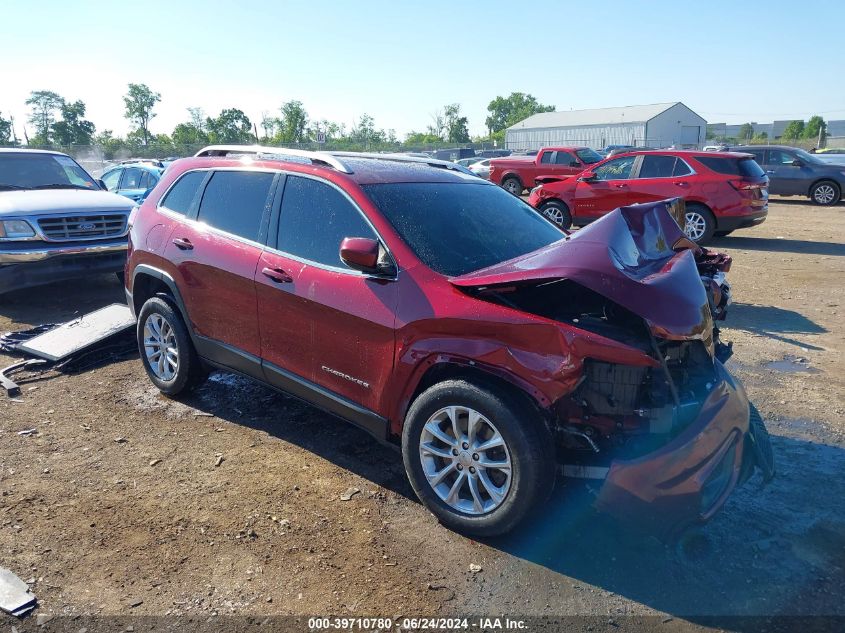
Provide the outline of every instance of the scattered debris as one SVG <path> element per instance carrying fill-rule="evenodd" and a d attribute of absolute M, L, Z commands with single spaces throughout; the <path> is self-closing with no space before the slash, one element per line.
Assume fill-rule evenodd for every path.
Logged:
<path fill-rule="evenodd" d="M 29 359 L 31 360 L 20 361 L 0 370 L 0 385 L 6 392 L 8 397 L 12 398 L 19 395 L 21 391 L 19 385 L 10 378 L 11 374 L 28 369 L 32 367 L 46 364 L 45 360 Z"/>
<path fill-rule="evenodd" d="M 21 617 L 36 607 L 36 596 L 29 591 L 29 586 L 12 572 L 4 568 L 0 568 L 0 609 L 17 617 Z"/>
<path fill-rule="evenodd" d="M 660 621 L 665 624 L 666 623 L 673 621 L 674 618 L 670 616 L 667 616 Z"/>
<path fill-rule="evenodd" d="M 157 465 L 158 464 L 163 460 L 157 458 L 155 459 L 150 460 L 149 465 L 150 466 L 152 467 Z"/>
<path fill-rule="evenodd" d="M 216 459 L 214 465 L 215 467 L 219 467 L 223 462 L 224 461 L 224 457 L 223 455 L 218 453 L 216 456 Z"/>
<path fill-rule="evenodd" d="M 118 437 L 113 440 L 117 443 L 127 443 L 128 441 L 128 439 L 124 437 Z"/>
<path fill-rule="evenodd" d="M 21 436 L 27 436 L 35 434 L 37 434 L 37 429 L 35 428 L 30 428 L 32 429 L 23 430 L 18 432 L 17 434 Z"/>
<path fill-rule="evenodd" d="M 482 567 L 480 565 L 473 563 L 472 562 L 469 566 L 469 571 L 474 574 L 480 573 L 482 571 Z"/>
<path fill-rule="evenodd" d="M 38 614 L 36 618 L 36 625 L 40 627 L 44 626 L 55 617 L 51 614 Z"/>
<path fill-rule="evenodd" d="M 40 358 L 55 362 L 62 360 L 93 346 L 133 326 L 135 321 L 128 306 L 119 304 L 113 304 L 53 328 L 18 345 L 18 351 Z"/>
<path fill-rule="evenodd" d="M 194 417 L 215 417 L 214 414 L 202 411 L 194 411 L 193 414 Z"/>
<path fill-rule="evenodd" d="M 347 501 L 351 500 L 353 496 L 361 492 L 359 488 L 353 487 L 349 487 L 345 492 L 340 495 L 340 500 Z"/>
<path fill-rule="evenodd" d="M 131 608 L 135 608 L 141 605 L 144 601 L 140 599 L 138 599 L 129 603 L 128 606 Z"/>

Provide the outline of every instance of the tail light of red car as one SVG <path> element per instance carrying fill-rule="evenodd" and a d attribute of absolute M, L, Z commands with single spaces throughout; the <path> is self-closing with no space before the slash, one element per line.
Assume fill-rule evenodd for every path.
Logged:
<path fill-rule="evenodd" d="M 745 190 L 746 191 L 758 189 L 762 189 L 766 187 L 766 183 L 755 182 L 751 182 L 741 179 L 732 179 L 728 180 L 729 184 L 735 189 L 739 191 Z"/>

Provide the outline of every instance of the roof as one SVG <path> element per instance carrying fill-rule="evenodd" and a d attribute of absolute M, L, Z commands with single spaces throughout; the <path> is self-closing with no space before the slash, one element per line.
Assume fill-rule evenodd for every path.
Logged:
<path fill-rule="evenodd" d="M 230 167 L 234 164 L 250 167 L 280 169 L 292 172 L 317 173 L 331 177 L 335 175 L 348 178 L 359 184 L 368 184 L 402 182 L 471 182 L 475 184 L 489 184 L 465 168 L 454 163 L 433 159 L 426 159 L 388 154 L 383 155 L 348 152 L 327 153 L 299 151 L 295 154 L 285 155 L 286 150 L 277 149 L 275 153 L 259 153 L 255 155 L 194 157 L 182 159 L 172 165 L 179 165 L 178 172 L 194 168 Z"/>
<path fill-rule="evenodd" d="M 61 152 L 50 150 L 33 149 L 25 148 L 0 148 L 0 153 L 18 153 L 41 154 L 47 154 L 67 156 L 68 155 Z"/>
<path fill-rule="evenodd" d="M 152 164 L 144 162 L 123 162 L 107 167 L 105 171 L 111 171 L 118 168 L 136 168 L 159 175 L 164 171 L 164 167 L 158 167 Z"/>
<path fill-rule="evenodd" d="M 582 126 L 627 123 L 645 123 L 674 106 L 680 104 L 679 102 L 653 104 L 580 110 L 538 113 L 508 128 L 510 130 Z"/>

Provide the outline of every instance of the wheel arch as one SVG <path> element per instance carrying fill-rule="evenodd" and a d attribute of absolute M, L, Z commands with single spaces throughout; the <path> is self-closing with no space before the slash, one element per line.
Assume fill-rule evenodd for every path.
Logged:
<path fill-rule="evenodd" d="M 132 290 L 130 307 L 135 315 L 139 314 L 144 303 L 150 298 L 158 294 L 168 294 L 184 321 L 189 333 L 193 338 L 193 333 L 182 298 L 175 280 L 165 271 L 146 264 L 140 264 L 133 269 L 132 284 Z"/>
<path fill-rule="evenodd" d="M 405 396 L 398 402 L 391 420 L 393 431 L 400 434 L 408 411 L 415 400 L 429 387 L 446 380 L 464 380 L 480 386 L 487 386 L 497 391 L 505 391 L 539 413 L 545 422 L 547 416 L 543 414 L 552 404 L 543 393 L 515 375 L 462 358 L 449 357 L 428 359 L 422 363 Z"/>
<path fill-rule="evenodd" d="M 502 184 L 509 179 L 514 179 L 518 181 L 524 190 L 525 184 L 523 183 L 521 178 L 517 172 L 509 171 L 502 175 L 500 182 Z"/>
<path fill-rule="evenodd" d="M 845 192 L 845 187 L 833 178 L 825 176 L 818 178 L 812 182 L 808 188 L 806 193 L 807 197 L 812 198 L 812 192 L 813 188 L 820 184 L 824 182 L 828 182 L 834 185 L 839 189 L 841 201 L 844 190 Z"/>

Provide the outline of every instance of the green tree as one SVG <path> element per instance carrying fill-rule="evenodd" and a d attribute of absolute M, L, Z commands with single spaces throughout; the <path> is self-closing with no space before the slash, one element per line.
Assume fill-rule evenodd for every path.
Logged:
<path fill-rule="evenodd" d="M 803 134 L 805 138 L 816 140 L 820 140 L 820 143 L 823 144 L 826 138 L 826 124 L 822 117 L 818 115 L 815 115 L 810 118 L 805 127 Z"/>
<path fill-rule="evenodd" d="M 745 123 L 740 126 L 737 136 L 738 139 L 743 140 L 751 139 L 754 135 L 753 126 L 749 123 Z"/>
<path fill-rule="evenodd" d="M 785 128 L 781 136 L 785 140 L 796 140 L 801 138 L 803 134 L 805 126 L 804 121 L 800 120 L 791 120 Z"/>
<path fill-rule="evenodd" d="M 49 144 L 51 141 L 51 132 L 52 126 L 55 121 L 55 113 L 64 104 L 64 100 L 61 96 L 54 92 L 45 90 L 32 91 L 29 98 L 24 102 L 32 109 L 28 121 L 36 128 L 36 137 L 32 140 L 32 144 Z"/>
<path fill-rule="evenodd" d="M 515 92 L 507 97 L 498 96 L 490 102 L 487 109 L 490 114 L 486 119 L 485 123 L 491 135 L 519 122 L 534 114 L 555 111 L 554 106 L 540 104 L 533 95 Z"/>
<path fill-rule="evenodd" d="M 459 117 L 450 123 L 448 131 L 448 141 L 455 143 L 466 143 L 470 142 L 470 137 L 468 127 L 468 121 L 467 117 Z"/>
<path fill-rule="evenodd" d="M 78 100 L 72 103 L 63 103 L 60 107 L 62 120 L 53 124 L 52 129 L 55 142 L 61 146 L 80 145 L 87 145 L 91 144 L 95 129 L 95 125 L 90 121 L 84 119 L 86 108 L 84 102 Z"/>
<path fill-rule="evenodd" d="M 251 131 L 252 125 L 249 119 L 242 110 L 234 108 L 223 110 L 216 119 L 207 118 L 206 123 L 209 140 L 213 143 L 235 144 L 253 142 L 254 138 Z"/>
<path fill-rule="evenodd" d="M 192 122 L 181 123 L 176 125 L 171 136 L 174 145 L 181 146 L 204 144 L 208 144 L 208 136 L 204 130 L 197 128 Z"/>
<path fill-rule="evenodd" d="M 1 112 L 0 115 L 0 145 L 8 145 L 12 142 L 11 138 L 12 126 L 11 120 L 4 119 Z"/>
<path fill-rule="evenodd" d="M 150 120 L 156 116 L 153 110 L 155 106 L 161 99 L 160 94 L 151 91 L 149 87 L 144 84 L 137 84 L 129 83 L 127 94 L 123 97 L 125 105 L 125 117 L 136 125 L 136 130 L 139 131 L 144 145 L 148 144 L 150 139 L 149 124 Z"/>
<path fill-rule="evenodd" d="M 280 111 L 282 116 L 276 121 L 276 132 L 273 140 L 278 143 L 299 143 L 303 142 L 308 124 L 308 115 L 301 101 L 293 100 L 285 103 L 281 106 Z"/>
<path fill-rule="evenodd" d="M 124 140 L 118 137 L 114 137 L 111 130 L 103 130 L 93 138 L 94 144 L 103 149 L 104 157 L 110 160 L 114 158 L 118 152 L 126 146 Z"/>
<path fill-rule="evenodd" d="M 442 141 L 439 137 L 430 133 L 416 132 L 412 131 L 407 134 L 404 143 L 407 146 L 418 146 L 433 145 Z"/>

